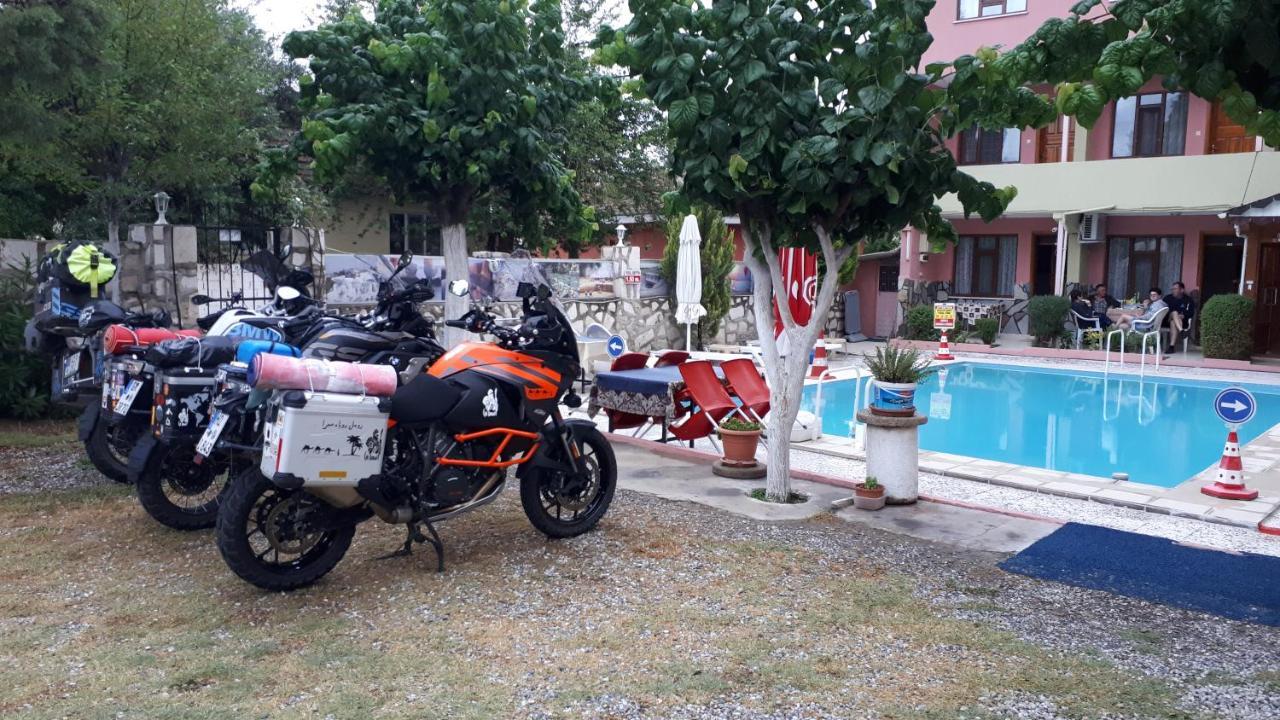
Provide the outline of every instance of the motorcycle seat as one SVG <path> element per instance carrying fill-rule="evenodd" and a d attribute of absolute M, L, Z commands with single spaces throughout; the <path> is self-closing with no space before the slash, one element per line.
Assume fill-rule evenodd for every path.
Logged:
<path fill-rule="evenodd" d="M 444 417 L 456 406 L 461 397 L 461 390 L 449 381 L 422 373 L 398 389 L 391 398 L 391 406 L 390 417 L 398 423 L 409 425 L 417 425 L 429 423 Z"/>

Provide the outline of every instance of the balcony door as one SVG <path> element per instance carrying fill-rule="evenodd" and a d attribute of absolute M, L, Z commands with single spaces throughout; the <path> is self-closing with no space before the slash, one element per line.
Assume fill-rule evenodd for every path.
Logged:
<path fill-rule="evenodd" d="M 1243 126 L 1228 117 L 1220 102 L 1215 102 L 1213 106 L 1209 131 L 1209 154 L 1218 154 L 1252 152 L 1256 151 L 1256 140 L 1255 136 L 1248 134 Z"/>

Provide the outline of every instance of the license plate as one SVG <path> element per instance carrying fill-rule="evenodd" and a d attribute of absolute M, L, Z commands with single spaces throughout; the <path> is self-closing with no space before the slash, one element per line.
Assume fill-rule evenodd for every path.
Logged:
<path fill-rule="evenodd" d="M 118 415 L 126 415 L 142 387 L 142 381 L 138 380 L 131 380 L 115 406 L 114 412 Z"/>
<path fill-rule="evenodd" d="M 62 363 L 62 367 L 63 385 L 65 386 L 75 381 L 78 374 L 79 364 L 79 352 L 73 352 L 64 356 Z"/>
<path fill-rule="evenodd" d="M 101 406 L 103 410 L 109 409 L 112 395 L 112 384 L 110 374 L 106 374 L 103 379 L 102 389 Z"/>
<path fill-rule="evenodd" d="M 220 410 L 214 410 L 210 423 L 202 435 L 196 447 L 196 453 L 203 457 L 208 457 L 213 451 L 222 431 L 228 420 L 228 415 Z"/>

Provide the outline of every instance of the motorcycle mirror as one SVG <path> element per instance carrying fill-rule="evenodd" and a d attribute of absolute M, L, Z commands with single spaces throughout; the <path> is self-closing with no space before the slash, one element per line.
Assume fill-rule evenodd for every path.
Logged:
<path fill-rule="evenodd" d="M 276 297 L 282 301 L 289 301 L 294 300 L 301 296 L 301 293 L 295 288 L 288 286 L 280 286 L 276 292 Z"/>
<path fill-rule="evenodd" d="M 201 294 L 195 294 L 190 299 L 191 304 L 196 305 L 205 305 L 212 301 L 209 296 Z"/>
<path fill-rule="evenodd" d="M 469 294 L 470 289 L 468 281 L 464 280 L 455 280 L 448 283 L 448 291 L 452 294 L 458 297 L 464 297 Z"/>
<path fill-rule="evenodd" d="M 535 288 L 529 283 L 523 281 L 518 283 L 516 293 L 517 297 L 523 300 L 533 297 L 535 294 Z"/>
<path fill-rule="evenodd" d="M 412 262 L 413 256 L 409 250 L 405 250 L 400 256 L 397 265 L 397 269 L 402 269 L 408 266 Z"/>
<path fill-rule="evenodd" d="M 541 300 L 548 300 L 551 296 L 551 292 L 550 288 L 545 285 L 540 285 L 537 289 L 537 297 Z"/>
<path fill-rule="evenodd" d="M 279 253 L 279 257 L 282 261 L 291 258 L 293 252 L 293 248 L 292 244 L 287 243 L 280 247 Z"/>

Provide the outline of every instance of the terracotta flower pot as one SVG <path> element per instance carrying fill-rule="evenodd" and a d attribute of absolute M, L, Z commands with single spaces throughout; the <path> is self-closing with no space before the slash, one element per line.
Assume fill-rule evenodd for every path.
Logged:
<path fill-rule="evenodd" d="M 859 483 L 854 487 L 855 492 L 854 503 L 855 507 L 866 510 L 878 510 L 884 507 L 885 503 L 885 489 L 883 485 L 877 485 L 873 488 L 867 488 L 864 483 Z"/>
<path fill-rule="evenodd" d="M 756 464 L 756 451 L 762 430 L 738 431 L 721 428 L 719 432 L 723 443 L 723 461 L 726 465 L 735 466 L 751 466 Z"/>

